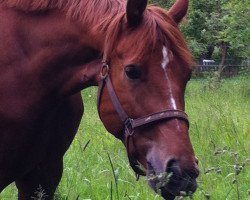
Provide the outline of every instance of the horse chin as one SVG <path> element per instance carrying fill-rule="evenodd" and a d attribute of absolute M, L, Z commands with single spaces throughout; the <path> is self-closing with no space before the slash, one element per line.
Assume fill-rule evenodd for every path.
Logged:
<path fill-rule="evenodd" d="M 197 187 L 196 179 L 194 178 L 181 178 L 174 175 L 176 174 L 167 173 L 165 172 L 156 174 L 153 169 L 153 168 L 149 169 L 148 168 L 147 175 L 148 183 L 153 190 L 160 195 L 166 200 L 173 200 L 178 196 L 189 196 L 193 194 L 196 191 Z"/>
<path fill-rule="evenodd" d="M 171 185 L 171 182 L 169 182 L 166 186 L 162 187 L 158 187 L 159 182 L 151 181 L 149 179 L 149 184 L 152 189 L 157 193 L 162 196 L 165 200 L 173 200 L 178 196 L 189 196 L 195 192 L 196 190 L 196 186 L 194 188 L 182 187 L 184 186 L 179 187 L 176 185 Z M 194 181 L 195 183 L 192 183 L 196 185 L 196 182 L 197 181 Z"/>
<path fill-rule="evenodd" d="M 164 189 L 161 193 L 161 196 L 166 200 L 174 200 L 176 196 L 169 192 L 165 190 Z"/>

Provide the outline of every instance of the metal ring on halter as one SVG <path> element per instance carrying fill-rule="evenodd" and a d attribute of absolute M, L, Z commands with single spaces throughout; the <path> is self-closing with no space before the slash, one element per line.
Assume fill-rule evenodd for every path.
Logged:
<path fill-rule="evenodd" d="M 109 66 L 105 61 L 102 66 L 101 73 L 101 78 L 104 79 L 109 75 L 110 66 L 109 68 Z"/>

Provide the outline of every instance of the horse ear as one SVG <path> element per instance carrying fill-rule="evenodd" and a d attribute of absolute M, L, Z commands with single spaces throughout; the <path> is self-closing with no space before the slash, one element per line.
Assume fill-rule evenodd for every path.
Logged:
<path fill-rule="evenodd" d="M 143 18 L 143 14 L 146 8 L 147 4 L 147 0 L 128 0 L 127 5 L 126 11 L 128 26 L 131 27 L 137 27 L 141 22 Z"/>
<path fill-rule="evenodd" d="M 186 14 L 188 9 L 189 0 L 177 0 L 173 6 L 172 6 L 168 12 L 169 16 L 178 24 L 180 23 L 183 18 Z"/>

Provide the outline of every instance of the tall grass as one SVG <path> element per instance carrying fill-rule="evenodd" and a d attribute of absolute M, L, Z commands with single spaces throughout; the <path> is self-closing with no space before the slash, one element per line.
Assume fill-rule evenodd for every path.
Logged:
<path fill-rule="evenodd" d="M 224 80 L 222 86 L 218 89 L 210 90 L 208 86 L 210 81 L 202 80 L 193 80 L 189 86 L 186 94 L 187 108 L 191 121 L 191 125 L 190 136 L 197 155 L 199 158 L 202 174 L 199 180 L 200 187 L 195 196 L 195 199 L 227 199 L 231 200 L 244 199 L 249 199 L 248 192 L 250 188 L 250 112 L 250 81 L 249 77 L 236 78 Z"/>
<path fill-rule="evenodd" d="M 195 200 L 209 199 L 218 200 L 245 200 L 249 199 L 250 181 L 250 77 L 238 77 L 224 80 L 222 85 L 219 89 L 211 90 L 208 86 L 210 80 L 202 79 L 191 80 L 187 88 L 186 95 L 186 109 L 191 121 L 190 132 L 192 143 L 198 158 L 201 171 L 201 175 L 198 180 L 199 184 L 199 188 L 192 198 Z M 126 152 L 122 144 L 105 130 L 98 118 L 96 107 L 96 88 L 90 88 L 83 92 L 85 108 L 85 114 L 76 137 L 72 145 L 64 158 L 64 172 L 62 180 L 56 194 L 55 200 L 119 200 L 159 200 L 162 198 L 153 192 L 147 185 L 145 178 L 142 178 L 136 183 L 134 172 L 130 169 L 127 159 Z M 0 200 L 11 200 L 16 199 L 16 189 L 12 186 L 6 189 L 0 196 Z"/>

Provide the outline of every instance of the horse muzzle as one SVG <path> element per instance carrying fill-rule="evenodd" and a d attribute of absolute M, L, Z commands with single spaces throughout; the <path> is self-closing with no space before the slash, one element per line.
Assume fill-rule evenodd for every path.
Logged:
<path fill-rule="evenodd" d="M 190 196 L 195 192 L 197 188 L 197 184 L 196 179 L 199 175 L 198 161 L 196 161 L 187 167 L 184 167 L 180 161 L 171 157 L 166 163 L 164 168 L 161 164 L 154 161 L 149 161 L 147 164 L 147 176 L 150 187 L 153 189 L 165 199 L 168 200 L 173 200 L 177 196 Z"/>

